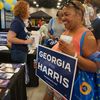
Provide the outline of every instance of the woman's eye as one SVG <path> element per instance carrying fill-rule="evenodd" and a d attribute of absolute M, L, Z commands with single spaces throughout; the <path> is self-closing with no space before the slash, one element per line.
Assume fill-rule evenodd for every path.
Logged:
<path fill-rule="evenodd" d="M 65 14 L 65 16 L 69 16 L 71 14 Z"/>

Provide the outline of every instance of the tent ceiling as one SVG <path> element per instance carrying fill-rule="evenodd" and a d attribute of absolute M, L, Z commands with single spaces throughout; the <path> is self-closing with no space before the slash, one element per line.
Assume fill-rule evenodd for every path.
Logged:
<path fill-rule="evenodd" d="M 38 2 L 36 3 L 39 4 L 39 7 L 50 8 L 56 8 L 58 0 L 29 0 L 25 0 L 28 1 L 30 4 L 30 6 L 35 7 L 36 7 L 33 3 L 33 1 L 34 1 Z M 67 0 L 62 0 L 61 4 L 62 3 Z"/>
<path fill-rule="evenodd" d="M 38 19 L 43 18 L 48 19 L 53 18 L 46 13 L 40 10 L 41 11 L 38 11 L 34 13 L 33 12 L 30 16 L 30 18 L 37 18 Z"/>

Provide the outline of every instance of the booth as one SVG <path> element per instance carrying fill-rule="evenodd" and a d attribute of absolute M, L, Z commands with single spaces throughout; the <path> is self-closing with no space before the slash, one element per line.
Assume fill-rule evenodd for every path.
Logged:
<path fill-rule="evenodd" d="M 34 61 L 34 60 L 36 57 L 36 52 L 34 51 L 35 52 L 31 53 L 28 54 L 27 65 L 29 78 L 29 82 L 27 86 L 30 87 L 37 87 L 39 84 L 39 80 L 37 76 L 35 74 Z M 3 63 L 12 63 L 11 59 L 11 55 L 9 50 L 1 50 L 0 53 L 0 62 Z"/>

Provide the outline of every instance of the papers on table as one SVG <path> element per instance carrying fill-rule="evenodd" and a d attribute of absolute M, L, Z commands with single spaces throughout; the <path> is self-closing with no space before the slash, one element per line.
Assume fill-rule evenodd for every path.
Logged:
<path fill-rule="evenodd" d="M 8 50 L 10 49 L 6 46 L 0 46 L 0 50 Z"/>
<path fill-rule="evenodd" d="M 3 87 L 1 88 L 7 87 L 9 82 L 10 82 L 10 80 L 13 76 L 13 75 L 19 71 L 20 69 L 20 67 L 24 64 L 13 64 L 5 63 L 1 63 L 0 66 L 0 87 Z"/>

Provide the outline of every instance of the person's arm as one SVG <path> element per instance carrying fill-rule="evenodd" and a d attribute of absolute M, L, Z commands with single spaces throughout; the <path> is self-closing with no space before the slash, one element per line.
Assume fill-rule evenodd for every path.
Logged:
<path fill-rule="evenodd" d="M 94 17 L 94 11 L 93 7 L 90 6 L 88 9 L 89 11 L 89 17 L 90 21 L 93 21 Z"/>
<path fill-rule="evenodd" d="M 54 40 L 56 38 L 54 36 L 49 33 L 51 32 L 48 32 L 48 36 L 52 39 Z"/>
<path fill-rule="evenodd" d="M 83 49 L 82 48 L 83 52 L 83 56 L 77 55 L 78 61 L 78 67 L 83 70 L 92 72 L 96 72 L 97 68 L 96 63 L 88 59 L 87 57 L 93 53 L 96 52 L 97 48 L 96 41 L 92 33 L 87 33 L 84 40 Z M 60 40 L 59 43 L 59 49 L 63 52 L 72 56 L 76 55 L 75 54 L 75 49 L 72 44 L 65 43 L 64 41 Z"/>
<path fill-rule="evenodd" d="M 40 33 L 42 38 L 45 37 L 45 27 L 46 26 L 42 25 L 39 30 Z"/>
<path fill-rule="evenodd" d="M 53 99 L 54 97 L 54 90 L 49 87 L 47 87 L 46 90 L 46 92 L 44 96 L 43 100 L 55 100 Z"/>
<path fill-rule="evenodd" d="M 17 19 L 14 19 L 11 24 L 10 29 L 8 32 L 7 37 L 7 41 L 11 43 L 12 44 L 32 44 L 32 39 L 26 39 L 28 40 L 20 39 L 16 37 L 18 33 L 22 31 L 24 27 L 22 23 L 22 22 Z"/>
<path fill-rule="evenodd" d="M 32 43 L 32 39 L 28 39 L 26 40 L 17 38 L 16 35 L 16 33 L 12 31 L 9 31 L 7 35 L 7 38 L 8 42 L 15 44 L 31 44 Z"/>
<path fill-rule="evenodd" d="M 97 46 L 95 38 L 92 33 L 88 32 L 87 33 L 85 37 L 83 46 L 82 51 L 83 49 L 83 56 L 85 57 L 79 56 L 77 56 L 78 60 L 78 64 L 80 68 L 86 71 L 95 72 L 97 71 L 97 67 L 96 63 L 86 58 L 92 54 L 97 51 Z"/>
<path fill-rule="evenodd" d="M 48 26 L 48 35 L 51 39 L 55 39 L 53 35 L 52 34 L 51 32 L 50 34 L 52 27 L 53 21 L 54 19 L 53 18 L 49 21 Z"/>

